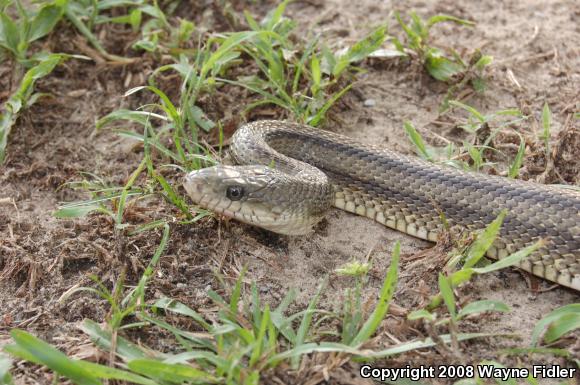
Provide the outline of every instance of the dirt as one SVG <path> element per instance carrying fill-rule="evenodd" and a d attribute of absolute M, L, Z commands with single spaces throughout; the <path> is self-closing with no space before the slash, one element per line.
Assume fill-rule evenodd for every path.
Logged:
<path fill-rule="evenodd" d="M 85 317 L 102 322 L 109 312 L 107 303 L 86 292 L 60 298 L 74 288 L 93 285 L 92 274 L 110 288 L 124 271 L 128 284 L 134 284 L 160 241 L 160 230 L 132 237 L 118 235 L 110 218 L 102 214 L 76 220 L 55 219 L 52 213 L 61 202 L 88 198 L 85 193 L 68 188 L 65 183 L 81 179 L 82 173 L 90 172 L 115 185 L 124 184 L 141 159 L 143 149 L 109 131 L 95 132 L 94 121 L 117 108 L 135 108 L 155 99 L 145 94 L 123 97 L 126 89 L 145 84 L 147 77 L 160 63 L 147 55 L 133 65 L 123 66 L 70 59 L 37 85 L 38 91 L 51 93 L 22 115 L 10 137 L 7 159 L 0 171 L 0 346 L 10 341 L 9 330 L 23 328 L 73 354 L 89 339 L 77 329 Z M 578 184 L 580 172 L 580 124 L 571 115 L 580 109 L 580 3 L 573 1 L 409 1 L 402 5 L 391 2 L 333 0 L 324 2 L 298 1 L 290 4 L 286 14 L 299 22 L 298 34 L 320 34 L 336 50 L 349 45 L 378 25 L 388 22 L 391 35 L 403 36 L 393 17 L 394 9 L 404 13 L 413 9 L 424 18 L 441 12 L 477 22 L 472 29 L 445 22 L 433 28 L 431 37 L 438 47 L 452 47 L 465 57 L 478 48 L 495 59 L 484 94 L 464 94 L 465 101 L 485 113 L 516 107 L 532 117 L 527 122 L 505 127 L 499 140 L 507 152 L 496 169 L 501 172 L 517 150 L 514 131 L 524 136 L 529 146 L 521 177 L 547 183 Z M 443 245 L 434 246 L 365 219 L 334 209 L 310 237 L 296 238 L 280 236 L 231 221 L 207 218 L 191 226 L 172 224 L 170 240 L 149 288 L 150 297 L 170 296 L 199 309 L 212 305 L 206 294 L 209 288 L 224 292 L 213 272 L 218 271 L 232 284 L 245 264 L 249 268 L 247 279 L 257 281 L 264 297 L 276 304 L 291 287 L 299 289 L 295 310 L 303 308 L 325 276 L 330 275 L 329 286 L 319 302 L 328 309 L 340 306 L 353 280 L 336 275 L 333 270 L 352 260 L 372 260 L 372 269 L 365 297 L 372 301 L 383 281 L 395 241 L 401 241 L 402 269 L 395 304 L 376 343 L 378 347 L 426 336 L 419 324 L 406 323 L 404 313 L 424 305 L 427 297 L 435 292 Z M 455 110 L 442 116 L 438 111 L 448 88 L 405 61 L 373 59 L 365 61 L 352 91 L 333 109 L 324 127 L 408 154 L 414 153 L 403 128 L 403 122 L 410 119 L 429 143 L 441 145 L 439 137 L 460 141 L 465 136 L 455 128 L 465 114 Z M 461 330 L 514 334 L 519 338 L 493 338 L 463 345 L 461 356 L 442 351 L 405 355 L 381 365 L 410 365 L 469 362 L 498 358 L 500 349 L 527 346 L 535 323 L 553 309 L 580 301 L 579 293 L 541 281 L 512 268 L 496 273 L 478 277 L 457 292 L 464 303 L 478 299 L 499 299 L 512 307 L 509 313 L 488 315 L 466 321 Z M 191 18 L 208 31 L 225 30 L 232 27 L 217 5 L 208 1 L 205 8 L 178 7 L 179 16 Z M 160 199 L 150 199 L 132 208 L 126 219 L 138 224 L 179 214 Z M 220 93 L 205 101 L 212 114 L 226 119 L 226 134 L 232 133 L 240 119 L 231 99 L 243 106 L 243 100 Z M 547 173 L 540 134 L 540 114 L 545 101 L 553 112 L 554 163 Z M 84 41 L 64 25 L 45 40 L 44 47 L 53 51 L 79 53 Z M 111 53 L 136 55 L 127 44 L 136 36 L 118 26 L 101 30 L 99 36 Z M 331 371 L 329 384 L 371 383 L 359 378 L 357 364 L 345 363 Z M 50 383 L 51 375 L 45 370 L 20 363 L 15 371 L 18 383 Z M 0 88 L 10 90 L 18 80 L 11 77 L 11 63 L 0 64 Z M 236 12 L 248 7 L 252 13 L 261 17 L 273 4 L 240 4 L 233 7 Z M 522 356 L 522 363 L 566 363 L 549 356 Z M 572 335 L 560 343 L 579 355 L 580 347 Z M 161 88 L 171 89 L 180 79 L 165 78 Z M 291 381 L 301 383 L 314 373 L 306 371 Z M 517 359 L 500 355 L 505 365 L 518 364 Z M 142 340 L 155 345 L 155 336 L 143 334 Z M 0 93 L 3 102 L 9 93 Z"/>

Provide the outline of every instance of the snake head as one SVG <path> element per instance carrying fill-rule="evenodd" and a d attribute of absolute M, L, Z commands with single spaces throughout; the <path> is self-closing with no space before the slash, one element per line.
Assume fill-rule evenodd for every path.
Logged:
<path fill-rule="evenodd" d="M 313 225 L 322 218 L 317 202 L 317 211 L 306 205 L 304 197 L 299 195 L 299 191 L 294 191 L 287 175 L 269 167 L 259 165 L 247 166 L 227 166 L 221 165 L 190 172 L 185 176 L 183 184 L 185 189 L 195 204 L 207 210 L 282 234 L 297 235 L 310 233 Z"/>

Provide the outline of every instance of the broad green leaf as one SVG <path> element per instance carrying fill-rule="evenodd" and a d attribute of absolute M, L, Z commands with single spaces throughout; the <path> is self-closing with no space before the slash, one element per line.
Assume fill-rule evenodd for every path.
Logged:
<path fill-rule="evenodd" d="M 31 21 L 27 40 L 31 42 L 45 36 L 50 33 L 55 26 L 60 20 L 63 15 L 63 9 L 59 6 L 55 4 L 49 4 L 42 7 L 36 16 Z"/>
<path fill-rule="evenodd" d="M 152 306 L 154 308 L 160 308 L 166 311 L 170 311 L 174 313 L 184 315 L 190 317 L 207 330 L 211 330 L 211 327 L 204 319 L 201 315 L 181 302 L 165 297 L 156 301 Z"/>
<path fill-rule="evenodd" d="M 479 301 L 471 302 L 462 309 L 460 311 L 457 316 L 459 320 L 460 319 L 466 317 L 467 315 L 491 311 L 504 312 L 509 312 L 510 308 L 504 303 L 499 301 L 489 300 L 483 300 Z"/>
<path fill-rule="evenodd" d="M 550 324 L 544 336 L 544 340 L 548 343 L 554 342 L 564 335 L 572 331 L 580 328 L 580 311 L 575 313 L 570 313 L 563 315 Z"/>
<path fill-rule="evenodd" d="M 500 231 L 502 225 L 505 217 L 507 214 L 507 210 L 503 210 L 485 229 L 483 232 L 478 235 L 476 240 L 471 246 L 468 251 L 464 266 L 466 268 L 472 267 L 481 259 L 492 245 Z"/>
<path fill-rule="evenodd" d="M 539 340 L 540 335 L 544 332 L 545 328 L 553 322 L 568 314 L 580 314 L 580 303 L 574 303 L 559 308 L 553 311 L 539 321 L 535 326 L 532 332 L 531 341 L 531 346 L 536 347 Z"/>
<path fill-rule="evenodd" d="M 395 49 L 378 49 L 368 55 L 368 57 L 375 58 L 382 58 L 389 59 L 387 58 L 407 57 L 408 55 L 403 50 Z"/>
<path fill-rule="evenodd" d="M 473 268 L 473 271 L 478 274 L 483 274 L 502 269 L 507 267 L 512 266 L 517 264 L 539 248 L 544 245 L 544 242 L 541 240 L 534 244 L 518 251 L 510 255 L 487 266 L 480 268 Z"/>
<path fill-rule="evenodd" d="M 79 366 L 88 371 L 93 375 L 101 379 L 125 381 L 131 383 L 143 385 L 158 385 L 155 381 L 148 379 L 137 374 L 114 368 L 86 361 L 82 361 L 78 360 L 80 361 L 75 361 Z"/>
<path fill-rule="evenodd" d="M 0 45 L 9 50 L 15 55 L 18 56 L 19 54 L 19 48 L 21 40 L 21 34 L 19 29 L 15 22 L 4 12 L 0 12 Z"/>
<path fill-rule="evenodd" d="M 273 30 L 275 25 L 279 23 L 281 20 L 286 7 L 290 0 L 284 0 L 273 10 L 269 12 L 267 16 L 263 19 L 261 24 L 265 27 L 266 30 Z"/>
<path fill-rule="evenodd" d="M 36 80 L 49 74 L 67 55 L 51 54 L 43 58 L 41 62 L 27 71 L 22 79 L 18 89 L 9 99 L 4 107 L 5 111 L 4 114 L 0 109 L 0 164 L 4 161 L 9 133 L 18 116 L 22 108 L 27 106 L 27 102 L 33 92 L 33 87 Z"/>
<path fill-rule="evenodd" d="M 453 287 L 456 287 L 461 284 L 470 280 L 474 273 L 475 273 L 472 268 L 464 268 L 451 274 L 450 278 L 450 282 Z"/>
<path fill-rule="evenodd" d="M 106 351 L 110 351 L 112 344 L 112 337 L 110 331 L 105 331 L 94 321 L 86 319 L 81 325 L 80 329 L 89 336 L 94 343 L 100 348 Z M 144 347 L 136 345 L 117 335 L 116 344 L 116 353 L 124 360 L 129 360 L 143 358 L 148 355 L 152 355 L 153 353 Z"/>
<path fill-rule="evenodd" d="M 451 79 L 455 75 L 463 71 L 464 69 L 462 65 L 453 61 L 446 57 L 438 50 L 434 48 L 430 48 L 425 57 L 425 66 L 430 75 L 434 78 L 441 81 L 446 81 Z"/>
<path fill-rule="evenodd" d="M 16 344 L 17 349 L 13 349 L 9 346 L 5 347 L 5 350 L 12 354 L 25 353 L 25 357 L 19 356 L 20 357 L 47 366 L 52 370 L 80 385 L 102 385 L 101 381 L 90 371 L 80 365 L 76 361 L 69 359 L 66 355 L 47 343 L 22 330 L 14 329 L 10 333 Z"/>
<path fill-rule="evenodd" d="M 171 382 L 180 384 L 185 381 L 197 381 L 202 380 L 209 383 L 214 383 L 218 382 L 218 379 L 212 375 L 189 365 L 181 364 L 170 364 L 151 359 L 136 359 L 128 362 L 128 366 L 131 370 L 158 380 Z"/>
<path fill-rule="evenodd" d="M 67 218 L 76 218 L 83 217 L 94 211 L 103 211 L 102 207 L 99 205 L 87 205 L 85 206 L 64 207 L 55 211 L 53 214 L 56 218 L 66 219 Z"/>
<path fill-rule="evenodd" d="M 380 48 L 386 37 L 386 26 L 380 26 L 364 38 L 356 43 L 343 55 L 339 59 L 332 71 L 334 76 L 337 77 L 347 68 L 349 64 L 363 60 L 373 52 Z"/>
<path fill-rule="evenodd" d="M 474 65 L 475 68 L 481 71 L 487 66 L 491 64 L 493 61 L 493 57 L 488 55 L 483 55 Z"/>
<path fill-rule="evenodd" d="M 209 119 L 203 110 L 199 107 L 195 105 L 191 105 L 191 110 L 192 114 L 191 115 L 194 120 L 194 122 L 206 132 L 208 132 L 216 126 L 216 123 Z"/>

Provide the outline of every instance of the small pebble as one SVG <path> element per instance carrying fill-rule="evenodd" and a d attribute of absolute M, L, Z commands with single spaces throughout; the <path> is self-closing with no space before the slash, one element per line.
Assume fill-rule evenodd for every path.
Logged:
<path fill-rule="evenodd" d="M 364 106 L 367 107 L 374 107 L 376 105 L 376 101 L 373 99 L 366 99 L 363 103 Z"/>

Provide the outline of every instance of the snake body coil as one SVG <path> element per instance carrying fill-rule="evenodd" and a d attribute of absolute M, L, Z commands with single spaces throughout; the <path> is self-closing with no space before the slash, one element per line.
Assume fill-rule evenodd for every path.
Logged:
<path fill-rule="evenodd" d="M 546 240 L 546 244 L 520 263 L 521 268 L 536 275 L 580 291 L 580 194 L 576 191 L 460 170 L 427 162 L 373 146 L 361 144 L 348 137 L 302 125 L 278 121 L 260 121 L 244 125 L 232 137 L 231 154 L 237 166 L 217 166 L 192 172 L 185 179 L 184 186 L 194 202 L 200 206 L 224 215 L 280 233 L 297 235 L 308 233 L 332 205 L 344 210 L 368 217 L 389 227 L 425 240 L 435 241 L 443 228 L 441 213 L 450 226 L 460 226 L 469 230 L 482 230 L 506 208 L 507 212 L 498 238 L 488 252 L 489 257 L 500 259 L 541 239 Z"/>

